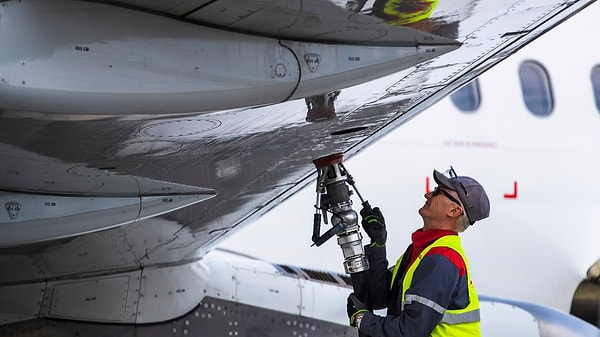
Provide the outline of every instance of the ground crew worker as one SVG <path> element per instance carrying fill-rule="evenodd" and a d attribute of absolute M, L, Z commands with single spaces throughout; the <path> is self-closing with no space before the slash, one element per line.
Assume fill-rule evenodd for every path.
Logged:
<path fill-rule="evenodd" d="M 362 294 L 351 294 L 348 299 L 348 313 L 351 326 L 358 327 L 360 334 L 375 337 L 480 336 L 478 298 L 470 278 L 468 263 L 461 247 L 458 233 L 465 230 L 476 221 L 489 216 L 489 200 L 483 187 L 473 178 L 457 175 L 451 167 L 444 175 L 435 169 L 433 175 L 438 186 L 432 191 L 425 194 L 425 203 L 419 210 L 424 226 L 412 234 L 412 242 L 393 268 L 388 269 L 386 249 L 387 234 L 384 217 L 378 208 L 365 207 L 361 210 L 362 226 L 371 239 L 371 244 L 365 247 L 365 253 L 370 263 L 370 269 L 362 277 L 353 278 L 353 282 L 358 279 L 364 280 L 367 291 Z M 387 307 L 387 317 L 372 314 L 371 309 L 382 309 Z M 354 284 L 354 289 L 360 289 L 361 285 Z"/>

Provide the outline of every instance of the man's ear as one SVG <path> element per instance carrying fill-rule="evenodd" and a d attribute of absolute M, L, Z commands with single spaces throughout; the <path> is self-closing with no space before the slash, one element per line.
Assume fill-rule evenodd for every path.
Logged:
<path fill-rule="evenodd" d="M 461 206 L 455 205 L 457 206 L 452 207 L 447 213 L 448 216 L 451 217 L 456 217 L 460 216 L 463 212 L 463 210 Z"/>

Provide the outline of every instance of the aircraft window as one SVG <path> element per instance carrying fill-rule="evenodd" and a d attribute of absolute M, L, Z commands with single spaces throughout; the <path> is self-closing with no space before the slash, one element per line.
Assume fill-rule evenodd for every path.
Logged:
<path fill-rule="evenodd" d="M 554 104 L 552 90 L 549 76 L 545 68 L 540 64 L 534 61 L 524 61 L 519 68 L 519 75 L 524 102 L 531 113 L 537 116 L 549 116 L 552 112 Z"/>
<path fill-rule="evenodd" d="M 332 276 L 328 273 L 313 270 L 305 269 L 301 269 L 312 279 L 323 281 L 330 283 L 338 283 L 338 281 Z"/>
<path fill-rule="evenodd" d="M 279 265 L 279 267 L 280 267 L 289 274 L 296 275 L 297 275 L 296 271 L 291 268 L 291 267 L 284 265 Z"/>
<path fill-rule="evenodd" d="M 451 100 L 456 107 L 463 112 L 470 113 L 475 112 L 479 108 L 481 101 L 480 91 L 478 81 L 479 80 L 475 79 L 452 94 L 450 96 Z"/>
<path fill-rule="evenodd" d="M 594 95 L 596 106 L 599 111 L 600 111 L 600 65 L 596 65 L 592 70 L 591 74 L 591 78 Z"/>

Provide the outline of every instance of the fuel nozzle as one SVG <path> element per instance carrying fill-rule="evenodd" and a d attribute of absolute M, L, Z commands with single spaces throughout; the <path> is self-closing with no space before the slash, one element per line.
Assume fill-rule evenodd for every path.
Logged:
<path fill-rule="evenodd" d="M 351 192 L 348 185 L 352 186 L 359 196 L 364 205 L 368 205 L 368 201 L 364 201 L 354 186 L 353 178 L 343 166 L 343 154 L 333 154 L 313 161 L 317 169 L 318 177 L 317 177 L 315 213 L 313 220 L 313 233 L 312 240 L 317 247 L 321 245 L 335 235 L 337 235 L 337 241 L 342 250 L 344 258 L 344 266 L 346 273 L 350 274 L 368 270 L 369 265 L 364 252 L 357 214 L 352 208 Z M 329 213 L 331 216 L 331 228 L 322 235 L 320 234 L 321 216 L 327 225 Z"/>

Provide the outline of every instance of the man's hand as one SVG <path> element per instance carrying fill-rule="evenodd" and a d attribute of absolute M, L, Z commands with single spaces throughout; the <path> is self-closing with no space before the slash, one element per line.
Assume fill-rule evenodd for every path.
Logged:
<path fill-rule="evenodd" d="M 383 215 L 378 207 L 372 208 L 370 206 L 366 206 L 361 209 L 360 214 L 362 218 L 361 224 L 367 234 L 371 239 L 371 246 L 376 246 L 381 247 L 385 245 L 387 238 L 387 231 L 385 225 L 385 221 Z"/>
<path fill-rule="evenodd" d="M 363 313 L 369 312 L 366 308 L 364 304 L 359 300 L 358 299 L 354 293 L 351 293 L 348 298 L 347 303 L 347 311 L 349 319 L 350 326 L 355 327 L 356 327 L 356 323 L 355 320 L 357 315 Z"/>

